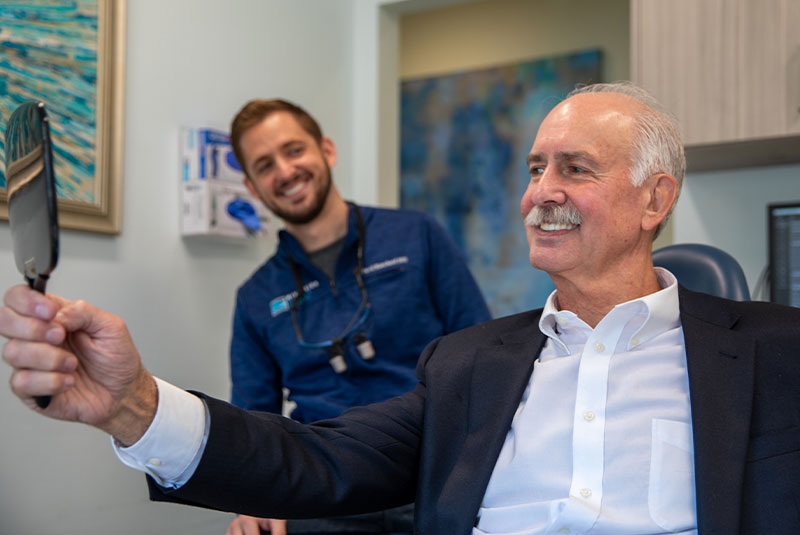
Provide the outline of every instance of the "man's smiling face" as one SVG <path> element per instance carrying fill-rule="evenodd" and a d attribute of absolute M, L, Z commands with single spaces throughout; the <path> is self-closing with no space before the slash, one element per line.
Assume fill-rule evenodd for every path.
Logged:
<path fill-rule="evenodd" d="M 630 175 L 634 127 L 634 113 L 641 104 L 626 96 L 612 93 L 577 95 L 561 103 L 542 122 L 528 159 L 531 181 L 521 200 L 521 212 L 526 221 L 526 233 L 530 249 L 530 261 L 533 266 L 556 276 L 573 277 L 598 277 L 624 264 L 627 255 L 632 254 L 642 238 L 642 215 L 646 202 L 643 189 L 632 186 Z"/>
<path fill-rule="evenodd" d="M 331 187 L 331 168 L 336 162 L 335 147 L 330 139 L 324 137 L 319 144 L 289 112 L 279 111 L 271 114 L 243 134 L 240 143 L 245 162 L 244 168 L 248 177 L 244 182 L 253 195 L 259 197 L 270 210 L 286 222 L 292 224 L 305 224 L 314 219 L 323 208 Z"/>

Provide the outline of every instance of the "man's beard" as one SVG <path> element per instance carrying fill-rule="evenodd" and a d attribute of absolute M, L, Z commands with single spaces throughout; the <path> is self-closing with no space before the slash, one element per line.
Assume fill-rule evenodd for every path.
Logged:
<path fill-rule="evenodd" d="M 537 227 L 544 223 L 574 225 L 580 225 L 582 220 L 580 213 L 572 204 L 565 204 L 557 205 L 549 204 L 547 205 L 535 205 L 526 216 L 524 221 L 527 226 Z"/>
<path fill-rule="evenodd" d="M 297 225 L 307 224 L 313 220 L 321 213 L 331 189 L 332 181 L 330 168 L 325 164 L 325 176 L 320 190 L 315 189 L 313 193 L 314 197 L 313 203 L 306 212 L 300 213 L 296 213 L 282 209 L 277 206 L 269 206 L 273 203 L 264 203 L 275 215 L 287 223 Z"/>

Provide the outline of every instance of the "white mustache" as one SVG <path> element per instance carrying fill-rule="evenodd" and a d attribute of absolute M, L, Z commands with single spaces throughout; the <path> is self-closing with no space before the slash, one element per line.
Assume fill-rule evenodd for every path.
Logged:
<path fill-rule="evenodd" d="M 536 227 L 544 223 L 557 224 L 580 225 L 582 221 L 581 215 L 575 207 L 569 204 L 561 205 L 545 205 L 541 206 L 535 205 L 526 216 L 524 221 L 526 225 Z"/>

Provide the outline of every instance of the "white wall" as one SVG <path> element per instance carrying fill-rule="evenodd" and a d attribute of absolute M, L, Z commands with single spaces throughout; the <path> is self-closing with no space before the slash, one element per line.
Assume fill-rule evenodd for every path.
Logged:
<path fill-rule="evenodd" d="M 64 231 L 62 235 L 62 254 L 48 290 L 72 298 L 82 298 L 121 315 L 127 321 L 148 369 L 177 385 L 200 389 L 223 399 L 229 396 L 227 353 L 235 288 L 273 251 L 274 241 L 248 245 L 184 242 L 178 234 L 178 130 L 181 125 L 205 125 L 227 128 L 232 115 L 249 98 L 283 96 L 306 106 L 339 146 L 340 158 L 333 174 L 347 196 L 351 190 L 352 44 L 352 0 L 132 0 L 128 2 L 123 204 L 122 235 L 111 237 Z M 232 515 L 173 505 L 148 503 L 143 476 L 122 466 L 114 457 L 106 437 L 94 429 L 50 421 L 32 414 L 4 387 L 0 389 L 0 534 L 223 534 Z M 0 224 L 0 279 L 5 287 L 21 279 L 14 267 L 7 222 Z M 0 383 L 6 384 L 9 368 L 1 366 Z"/>

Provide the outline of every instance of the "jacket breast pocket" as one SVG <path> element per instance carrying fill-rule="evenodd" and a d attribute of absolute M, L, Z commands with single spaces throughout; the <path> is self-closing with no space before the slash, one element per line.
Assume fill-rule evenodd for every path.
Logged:
<path fill-rule="evenodd" d="M 800 427 L 796 427 L 785 430 L 764 434 L 751 438 L 747 458 L 747 462 L 753 462 L 778 456 L 788 453 L 800 451 Z"/>
<path fill-rule="evenodd" d="M 800 451 L 800 427 L 791 428 L 751 437 L 748 451 L 744 485 L 742 520 L 741 533 L 746 534 L 794 535 L 800 532 Z"/>

